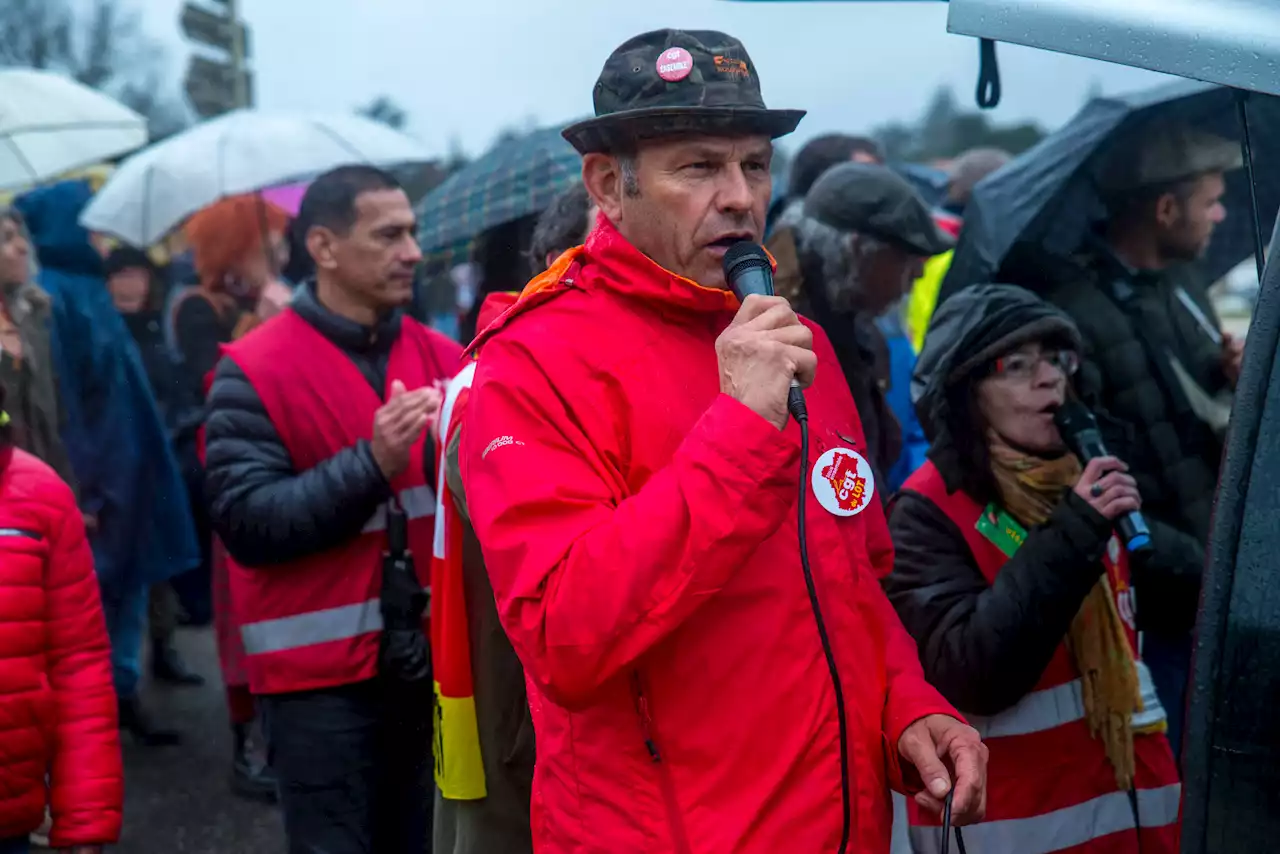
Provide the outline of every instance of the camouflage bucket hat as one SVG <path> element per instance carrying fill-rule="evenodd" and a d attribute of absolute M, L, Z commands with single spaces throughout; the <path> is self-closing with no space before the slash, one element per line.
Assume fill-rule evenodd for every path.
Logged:
<path fill-rule="evenodd" d="M 768 110 L 763 101 L 756 69 L 740 41 L 715 31 L 686 31 L 666 29 L 636 36 L 622 45 L 608 58 L 594 89 L 595 118 L 577 123 L 563 130 L 563 136 L 581 153 L 603 152 L 644 139 L 686 134 L 785 136 L 795 130 L 805 110 Z"/>

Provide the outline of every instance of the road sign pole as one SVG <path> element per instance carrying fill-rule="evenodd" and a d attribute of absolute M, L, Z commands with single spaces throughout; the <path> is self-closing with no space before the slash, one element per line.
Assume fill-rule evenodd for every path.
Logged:
<path fill-rule="evenodd" d="M 233 73 L 235 100 L 236 106 L 242 108 L 250 106 L 250 96 L 247 90 L 247 78 L 245 72 L 245 48 L 243 36 L 244 32 L 240 25 L 239 8 L 239 0 L 226 0 L 228 15 L 231 25 L 231 47 L 230 56 Z"/>

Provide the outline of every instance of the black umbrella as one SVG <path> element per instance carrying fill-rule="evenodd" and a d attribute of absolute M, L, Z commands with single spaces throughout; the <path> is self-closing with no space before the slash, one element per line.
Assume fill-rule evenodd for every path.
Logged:
<path fill-rule="evenodd" d="M 963 229 L 940 299 L 968 285 L 995 280 L 1012 247 L 1027 243 L 1052 256 L 1065 257 L 1079 249 L 1087 232 L 1105 216 L 1095 177 L 1110 143 L 1137 134 L 1152 123 L 1180 122 L 1239 142 L 1244 133 L 1238 92 L 1229 88 L 1192 81 L 1178 81 L 1128 95 L 1093 99 L 1065 126 L 978 184 L 967 207 Z M 1202 267 L 1211 282 L 1255 253 L 1256 237 L 1252 209 L 1255 184 L 1260 228 L 1271 231 L 1280 203 L 1280 160 L 1274 160 L 1280 145 L 1280 98 L 1256 94 L 1249 96 L 1248 118 L 1254 182 L 1247 168 L 1228 174 L 1224 202 L 1229 218 L 1217 228 Z"/>

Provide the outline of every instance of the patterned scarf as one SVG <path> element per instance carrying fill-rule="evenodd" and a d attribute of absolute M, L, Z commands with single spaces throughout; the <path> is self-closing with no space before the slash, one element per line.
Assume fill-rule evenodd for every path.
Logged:
<path fill-rule="evenodd" d="M 1143 707 L 1133 651 L 1118 611 L 1108 575 L 1104 574 L 1085 599 L 1070 628 L 1066 642 L 1081 676 L 1084 707 L 1092 736 L 1102 740 L 1120 791 L 1131 790 L 1135 771 L 1132 715 Z M 988 435 L 993 473 L 1005 508 L 1027 528 L 1044 523 L 1066 493 L 1078 480 L 1082 470 L 1076 457 L 1068 454 L 1053 460 L 1034 457 L 1011 447 L 991 430 Z"/>

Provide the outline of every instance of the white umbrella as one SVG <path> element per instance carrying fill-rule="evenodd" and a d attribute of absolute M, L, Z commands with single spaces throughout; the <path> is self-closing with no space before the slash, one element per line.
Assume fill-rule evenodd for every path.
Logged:
<path fill-rule="evenodd" d="M 358 163 L 386 166 L 429 161 L 430 155 L 417 141 L 382 124 L 352 115 L 305 115 L 242 110 L 211 120 L 144 150 L 124 161 L 83 212 L 80 223 L 90 230 L 110 234 L 136 246 L 150 246 L 197 211 L 227 196 L 253 192 L 315 175 L 340 165 Z"/>
<path fill-rule="evenodd" d="M 58 74 L 28 69 L 0 70 L 0 189 L 24 188 L 56 177 L 66 172 L 100 162 L 141 147 L 147 143 L 147 127 L 143 117 L 107 96 Z"/>

